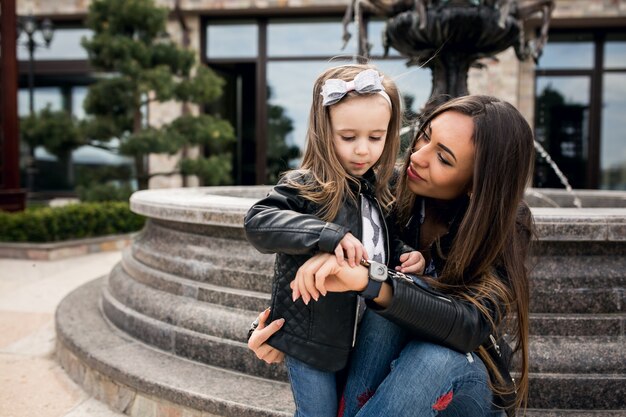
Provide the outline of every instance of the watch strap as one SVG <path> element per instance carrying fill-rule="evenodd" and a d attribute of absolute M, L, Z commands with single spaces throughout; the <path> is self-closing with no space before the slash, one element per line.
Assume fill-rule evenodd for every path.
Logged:
<path fill-rule="evenodd" d="M 372 300 L 379 296 L 383 281 L 376 281 L 372 279 L 368 279 L 368 283 L 366 287 L 360 294 L 364 299 L 368 300 Z"/>

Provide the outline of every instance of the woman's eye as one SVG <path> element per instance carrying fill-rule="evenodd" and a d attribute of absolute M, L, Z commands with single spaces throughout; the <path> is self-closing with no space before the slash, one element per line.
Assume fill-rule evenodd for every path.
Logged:
<path fill-rule="evenodd" d="M 438 153 L 438 159 L 444 164 L 449 166 L 453 166 L 452 165 L 446 158 L 445 159 L 441 153 Z"/>

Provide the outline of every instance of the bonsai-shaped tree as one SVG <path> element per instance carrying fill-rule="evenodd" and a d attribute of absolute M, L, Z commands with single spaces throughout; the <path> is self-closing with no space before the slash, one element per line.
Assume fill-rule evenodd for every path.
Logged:
<path fill-rule="evenodd" d="M 48 106 L 39 112 L 25 117 L 20 121 L 22 140 L 28 144 L 29 149 L 33 150 L 37 147 L 42 146 L 51 154 L 57 157 L 65 172 L 66 184 L 69 188 L 74 185 L 74 173 L 72 163 L 72 152 L 76 149 L 85 144 L 85 142 L 77 122 L 72 115 L 65 111 L 55 111 Z"/>
<path fill-rule="evenodd" d="M 86 25 L 93 30 L 93 37 L 81 42 L 88 52 L 90 64 L 101 73 L 100 80 L 90 87 L 84 106 L 89 117 L 85 126 L 85 133 L 92 143 L 106 148 L 115 137 L 120 141 L 119 152 L 133 158 L 139 189 L 147 189 L 149 178 L 155 175 L 173 174 L 178 172 L 148 173 L 145 161 L 150 153 L 174 154 L 184 147 L 202 145 L 208 158 L 200 157 L 195 160 L 181 160 L 179 172 L 185 175 L 198 175 L 205 184 L 217 185 L 231 183 L 231 144 L 234 140 L 233 130 L 229 123 L 214 116 L 204 114 L 197 116 L 186 114 L 159 128 L 150 125 L 148 111 L 149 103 L 175 100 L 182 103 L 203 105 L 217 99 L 222 93 L 223 80 L 207 67 L 196 65 L 194 53 L 175 44 L 166 34 L 167 9 L 156 7 L 153 0 L 94 0 L 90 5 Z"/>

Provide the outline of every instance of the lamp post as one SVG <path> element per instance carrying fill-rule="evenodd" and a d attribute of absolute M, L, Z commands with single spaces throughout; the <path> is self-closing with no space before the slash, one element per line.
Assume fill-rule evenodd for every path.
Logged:
<path fill-rule="evenodd" d="M 29 54 L 28 75 L 29 107 L 29 115 L 34 116 L 34 53 L 37 48 L 45 47 L 48 48 L 53 38 L 54 31 L 52 22 L 46 18 L 39 22 L 35 18 L 32 14 L 19 18 L 18 29 L 18 41 L 22 32 L 26 35 L 26 40 L 21 44 L 27 48 Z M 27 162 L 27 188 L 29 192 L 33 192 L 35 168 L 35 146 L 29 146 L 29 156 Z M 36 41 L 35 35 L 39 30 L 43 39 L 43 43 Z"/>

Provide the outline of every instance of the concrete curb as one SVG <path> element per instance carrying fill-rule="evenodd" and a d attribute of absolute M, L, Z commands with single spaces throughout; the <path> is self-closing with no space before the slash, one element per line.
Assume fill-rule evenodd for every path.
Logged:
<path fill-rule="evenodd" d="M 106 236 L 71 240 L 49 243 L 34 243 L 30 242 L 26 243 L 0 242 L 0 258 L 23 259 L 46 261 L 64 259 L 94 253 L 110 251 L 119 251 L 131 245 L 133 239 L 139 233 L 135 232 L 130 234 L 110 235 Z"/>

